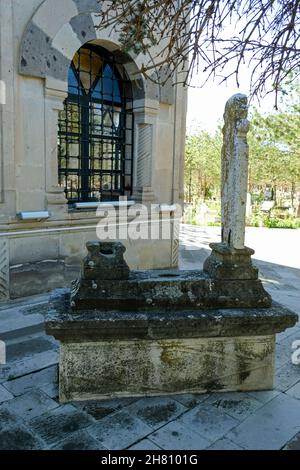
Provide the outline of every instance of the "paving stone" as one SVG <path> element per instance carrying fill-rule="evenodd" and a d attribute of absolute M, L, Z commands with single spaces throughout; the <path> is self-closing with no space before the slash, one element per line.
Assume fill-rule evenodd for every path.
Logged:
<path fill-rule="evenodd" d="M 10 410 L 18 415 L 25 420 L 29 420 L 58 407 L 60 405 L 50 398 L 43 392 L 39 390 L 33 390 L 23 395 L 13 399 L 9 402 L 9 406 Z"/>
<path fill-rule="evenodd" d="M 4 403 L 4 404 L 0 406 L 0 419 L 1 427 L 5 426 L 9 426 L 17 424 L 19 421 L 19 420 L 18 416 L 13 413 L 8 409 L 7 404 Z"/>
<path fill-rule="evenodd" d="M 0 430 L 0 450 L 30 450 L 45 449 L 45 443 L 29 429 L 23 424 L 22 420 L 9 410 L 6 406 L 2 405 L 0 408 L 0 421 L 1 425 Z"/>
<path fill-rule="evenodd" d="M 262 403 L 253 397 L 249 397 L 246 393 L 238 392 L 237 393 L 231 392 L 233 393 L 219 393 L 211 395 L 206 401 L 205 404 L 210 404 L 219 409 L 222 410 L 231 416 L 241 421 L 243 420 L 257 409 L 262 406 Z"/>
<path fill-rule="evenodd" d="M 57 365 L 46 368 L 37 372 L 29 374 L 19 378 L 6 382 L 3 384 L 13 395 L 18 396 L 22 395 L 28 391 L 32 390 L 34 388 L 41 388 L 46 387 L 50 384 L 57 384 L 58 380 L 58 369 Z"/>
<path fill-rule="evenodd" d="M 5 341 L 43 331 L 44 329 L 44 317 L 38 314 L 26 316 L 19 312 L 11 313 L 13 312 L 2 311 L 0 314 L 0 339 Z"/>
<path fill-rule="evenodd" d="M 280 391 L 276 390 L 272 390 L 268 391 L 263 391 L 251 392 L 247 392 L 247 395 L 256 399 L 262 403 L 265 404 L 273 399 L 281 393 Z"/>
<path fill-rule="evenodd" d="M 0 435 L 0 450 L 45 450 L 45 445 L 43 441 L 35 435 L 27 428 L 23 424 L 19 424 L 14 426 L 10 426 L 3 428 L 1 426 Z"/>
<path fill-rule="evenodd" d="M 253 450 L 270 450 L 281 449 L 295 434 L 299 428 L 300 420 L 300 402 L 293 398 L 284 394 L 281 394 L 255 412 L 242 423 L 226 435 L 230 440 L 246 449 Z"/>
<path fill-rule="evenodd" d="M 107 450 L 102 445 L 91 436 L 88 432 L 84 431 L 80 431 L 71 434 L 70 436 L 53 447 L 52 446 L 52 450 Z"/>
<path fill-rule="evenodd" d="M 153 429 L 135 416 L 124 410 L 122 410 L 105 417 L 92 427 L 88 429 L 89 433 L 98 440 L 109 450 L 120 450 L 125 449 L 137 441 L 145 437 L 153 431 Z"/>
<path fill-rule="evenodd" d="M 189 429 L 197 432 L 204 438 L 213 442 L 221 438 L 231 429 L 239 424 L 239 421 L 213 406 L 212 405 L 208 405 L 204 402 L 186 413 L 182 417 L 177 420 L 182 423 Z"/>
<path fill-rule="evenodd" d="M 41 390 L 45 393 L 51 398 L 56 399 L 58 400 L 59 392 L 59 388 L 57 383 L 50 383 L 52 384 L 47 384 L 40 387 L 38 388 Z"/>
<path fill-rule="evenodd" d="M 153 397 L 141 399 L 126 408 L 126 411 L 136 416 L 154 429 L 156 429 L 166 424 L 170 421 L 173 420 L 181 414 L 185 412 L 188 409 L 180 403 L 170 398 L 166 397 Z"/>
<path fill-rule="evenodd" d="M 42 353 L 37 354 L 32 357 L 23 359 L 23 360 L 8 364 L 5 365 L 0 368 L 0 382 L 9 381 L 23 376 L 31 373 L 36 372 L 56 364 L 58 363 L 58 351 L 47 351 Z"/>
<path fill-rule="evenodd" d="M 136 451 L 143 450 L 149 451 L 153 450 L 153 451 L 157 450 L 159 451 L 162 449 L 148 439 L 143 439 L 143 440 L 134 445 L 127 450 L 132 450 Z"/>
<path fill-rule="evenodd" d="M 75 403 L 73 405 L 81 409 L 93 417 L 94 419 L 99 420 L 108 415 L 129 405 L 138 400 L 135 398 L 124 398 L 122 399 L 118 399 L 98 401 L 86 401 Z"/>
<path fill-rule="evenodd" d="M 0 385 L 0 404 L 7 401 L 12 399 L 14 398 L 12 394 L 5 388 L 3 387 L 5 386 Z"/>
<path fill-rule="evenodd" d="M 300 373 L 300 366 L 292 364 L 292 362 L 288 362 L 279 369 L 276 372 L 275 380 L 275 384 L 274 388 L 277 390 L 284 392 L 291 388 L 294 385 L 299 381 Z"/>
<path fill-rule="evenodd" d="M 296 398 L 300 400 L 300 380 L 298 383 L 286 391 L 287 394 Z"/>
<path fill-rule="evenodd" d="M 222 438 L 214 443 L 214 444 L 207 448 L 207 450 L 221 450 L 219 451 L 228 450 L 234 450 L 232 451 L 239 450 L 245 450 L 240 446 L 239 446 L 230 440 L 226 438 Z"/>
<path fill-rule="evenodd" d="M 276 350 L 275 361 L 276 369 L 278 369 L 288 362 L 290 363 L 291 361 L 291 357 L 293 352 L 292 347 L 293 342 L 297 340 L 300 340 L 300 333 L 298 329 L 299 328 L 294 328 L 292 334 L 291 334 L 284 339 L 278 344 L 276 346 Z"/>
<path fill-rule="evenodd" d="M 188 408 L 192 408 L 201 403 L 205 401 L 210 395 L 211 394 L 206 394 L 202 393 L 204 394 L 188 394 L 174 395 L 174 399 L 182 404 Z"/>
<path fill-rule="evenodd" d="M 71 405 L 63 405 L 46 414 L 34 419 L 29 422 L 30 427 L 48 444 L 51 445 L 56 443 L 68 437 L 72 433 L 86 428 L 94 423 L 93 419 L 85 413 L 80 411 Z"/>
<path fill-rule="evenodd" d="M 165 450 L 201 450 L 206 448 L 211 445 L 211 442 L 200 435 L 192 429 L 177 420 L 168 424 L 162 428 L 150 435 L 149 439 L 159 446 Z"/>
<path fill-rule="evenodd" d="M 300 450 L 300 432 L 296 434 L 283 449 L 284 450 Z"/>
<path fill-rule="evenodd" d="M 35 337 L 28 336 L 24 341 L 17 340 L 12 343 L 7 343 L 6 352 L 6 359 L 8 363 L 19 360 L 27 356 L 32 356 L 35 354 L 40 353 L 46 351 L 59 349 L 57 343 L 51 338 L 44 335 L 33 336 Z"/>

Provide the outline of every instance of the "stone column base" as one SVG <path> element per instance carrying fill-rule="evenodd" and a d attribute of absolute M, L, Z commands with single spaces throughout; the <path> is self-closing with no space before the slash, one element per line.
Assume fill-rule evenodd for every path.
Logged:
<path fill-rule="evenodd" d="M 221 243 L 212 243 L 210 245 L 212 252 L 210 256 L 205 260 L 203 269 L 212 279 L 235 280 L 258 280 L 258 269 L 252 265 L 251 257 L 255 252 L 251 248 L 237 249 L 232 248 L 225 244 Z"/>

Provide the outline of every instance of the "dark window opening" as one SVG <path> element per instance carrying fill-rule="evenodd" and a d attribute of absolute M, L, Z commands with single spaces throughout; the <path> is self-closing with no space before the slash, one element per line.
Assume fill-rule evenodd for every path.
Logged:
<path fill-rule="evenodd" d="M 69 87 L 68 96 L 64 104 L 64 110 L 59 113 L 58 132 L 58 163 L 59 185 L 64 188 L 69 203 L 80 202 L 118 200 L 120 196 L 128 196 L 132 195 L 133 147 L 133 118 L 131 85 L 123 66 L 117 62 L 112 54 L 102 48 L 91 45 L 86 45 L 77 52 L 69 69 L 68 82 Z"/>

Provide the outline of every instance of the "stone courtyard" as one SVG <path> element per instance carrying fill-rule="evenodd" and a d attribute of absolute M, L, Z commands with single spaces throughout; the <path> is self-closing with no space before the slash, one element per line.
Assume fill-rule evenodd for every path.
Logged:
<path fill-rule="evenodd" d="M 276 382 L 274 391 L 238 393 L 190 394 L 138 399 L 132 398 L 75 403 L 60 405 L 58 401 L 57 375 L 58 343 L 44 333 L 44 317 L 47 310 L 48 294 L 10 302 L 0 307 L 0 337 L 7 344 L 7 364 L 0 367 L 0 449 L 29 449 L 162 450 L 185 450 L 300 449 L 300 365 L 293 365 L 291 358 L 293 341 L 300 340 L 300 323 L 277 336 L 276 365 Z M 246 244 L 256 249 L 255 260 L 265 287 L 276 301 L 300 314 L 299 292 L 300 278 L 299 230 L 289 230 L 247 229 Z M 209 252 L 209 243 L 218 241 L 219 227 L 202 228 L 185 225 L 181 229 L 180 269 L 200 269 Z"/>

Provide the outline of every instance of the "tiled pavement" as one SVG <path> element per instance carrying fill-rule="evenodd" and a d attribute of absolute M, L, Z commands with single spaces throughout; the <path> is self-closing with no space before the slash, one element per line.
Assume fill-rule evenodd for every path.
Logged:
<path fill-rule="evenodd" d="M 276 382 L 274 391 L 243 393 L 191 394 L 142 399 L 113 399 L 109 401 L 74 403 L 62 406 L 57 399 L 57 343 L 43 333 L 43 323 L 47 302 L 47 295 L 0 306 L 0 338 L 7 343 L 7 364 L 0 367 L 0 449 L 83 449 L 188 450 L 207 450 L 278 449 L 300 449 L 300 365 L 293 365 L 291 361 L 291 345 L 294 340 L 300 340 L 300 324 L 277 336 Z M 258 264 L 266 287 L 276 300 L 300 313 L 300 286 L 299 231 L 267 231 L 263 229 L 254 229 L 247 232 L 248 245 L 257 250 Z M 203 261 L 207 255 L 209 242 L 217 239 L 216 228 L 202 229 L 186 226 L 182 230 L 181 267 L 185 269 L 201 268 Z M 275 239 L 272 252 L 270 243 Z"/>

